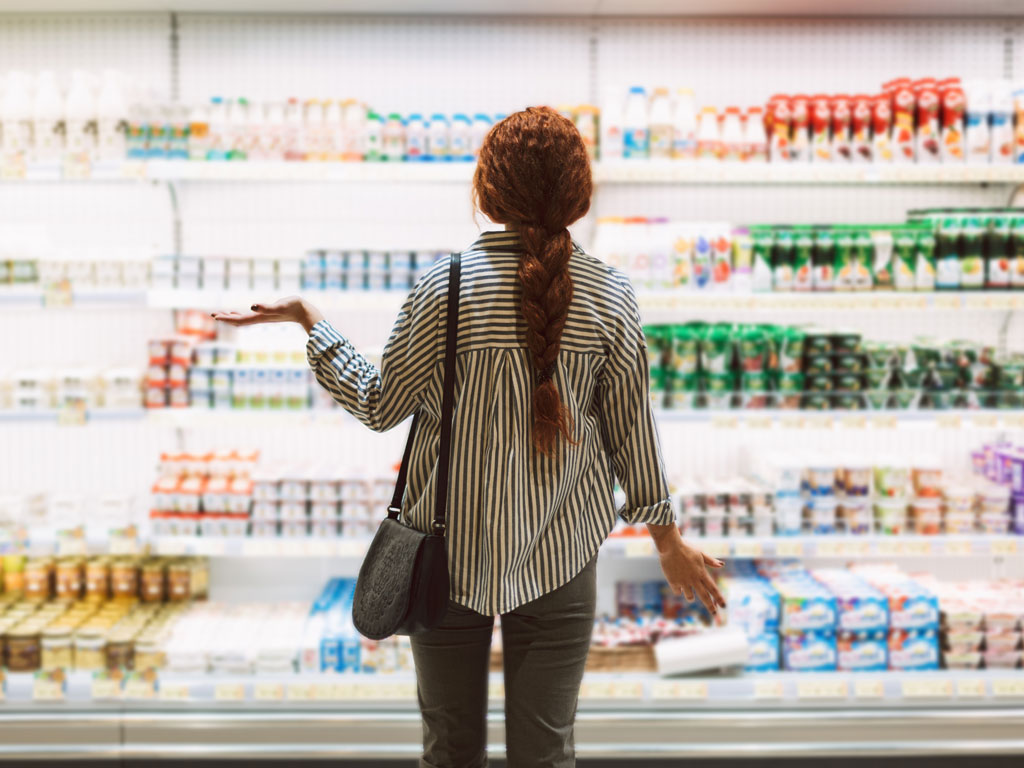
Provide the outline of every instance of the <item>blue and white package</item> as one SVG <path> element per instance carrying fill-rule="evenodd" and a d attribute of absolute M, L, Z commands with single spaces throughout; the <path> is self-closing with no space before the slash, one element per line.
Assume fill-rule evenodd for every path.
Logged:
<path fill-rule="evenodd" d="M 887 632 L 883 630 L 871 632 L 841 632 L 837 638 L 838 658 L 838 669 L 844 671 L 884 671 L 888 669 L 888 641 Z"/>
<path fill-rule="evenodd" d="M 783 657 L 783 669 L 794 671 L 835 671 L 838 663 L 836 638 L 832 632 L 804 632 L 784 635 L 782 639 Z"/>
<path fill-rule="evenodd" d="M 766 632 L 758 635 L 748 636 L 748 657 L 744 669 L 747 672 L 777 671 L 780 667 L 779 636 L 776 632 Z"/>
<path fill-rule="evenodd" d="M 931 629 L 923 630 L 912 630 L 892 629 L 889 634 L 889 666 L 891 670 L 908 671 L 935 670 L 939 668 L 939 660 L 940 656 L 937 631 Z"/>

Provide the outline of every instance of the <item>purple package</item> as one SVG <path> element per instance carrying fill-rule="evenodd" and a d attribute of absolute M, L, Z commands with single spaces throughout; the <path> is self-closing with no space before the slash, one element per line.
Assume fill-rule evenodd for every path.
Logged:
<path fill-rule="evenodd" d="M 1024 535 L 1024 495 L 1014 494 L 1011 498 L 1010 510 L 1011 518 L 1011 530 L 1018 535 Z"/>

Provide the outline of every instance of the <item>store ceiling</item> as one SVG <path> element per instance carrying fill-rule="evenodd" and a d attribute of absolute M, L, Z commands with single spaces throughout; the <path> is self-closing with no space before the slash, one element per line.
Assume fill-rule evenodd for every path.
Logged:
<path fill-rule="evenodd" d="M 853 15 L 859 16 L 886 15 L 1024 16 L 1024 0 L 838 0 L 828 3 L 816 0 L 359 0 L 0 0 L 0 12 L 185 12 L 411 14 L 600 16 L 745 15 L 830 16 Z"/>

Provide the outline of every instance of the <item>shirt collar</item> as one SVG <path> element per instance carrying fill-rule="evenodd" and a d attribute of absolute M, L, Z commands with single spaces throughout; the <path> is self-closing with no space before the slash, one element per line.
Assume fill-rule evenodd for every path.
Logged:
<path fill-rule="evenodd" d="M 493 251 L 523 250 L 523 244 L 520 236 L 516 231 L 498 230 L 484 231 L 472 245 L 470 250 L 487 252 Z M 582 248 L 573 238 L 572 242 L 573 252 L 577 254 L 585 253 Z"/>

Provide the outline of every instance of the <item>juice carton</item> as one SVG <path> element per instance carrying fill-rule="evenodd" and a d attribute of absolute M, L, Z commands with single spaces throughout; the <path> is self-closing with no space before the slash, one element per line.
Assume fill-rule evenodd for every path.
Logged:
<path fill-rule="evenodd" d="M 873 158 L 873 146 L 871 134 L 872 126 L 872 98 L 865 94 L 859 94 L 852 97 L 850 103 L 850 159 L 856 163 L 862 163 L 871 162 Z"/>
<path fill-rule="evenodd" d="M 793 290 L 800 291 L 810 291 L 813 287 L 813 263 L 814 241 L 813 232 L 808 227 L 801 227 L 795 231 L 794 264 Z"/>
<path fill-rule="evenodd" d="M 789 156 L 791 160 L 799 162 L 806 162 L 811 160 L 810 109 L 810 100 L 807 95 L 798 94 L 791 99 L 789 105 L 791 116 L 790 147 Z"/>
<path fill-rule="evenodd" d="M 969 86 L 965 83 L 966 102 L 965 121 L 965 136 L 966 158 L 968 162 L 984 164 L 989 162 L 991 151 L 990 113 L 992 104 L 992 93 L 988 83 L 984 81 L 972 81 Z"/>
<path fill-rule="evenodd" d="M 814 95 L 811 101 L 810 121 L 811 137 L 811 161 L 816 162 L 831 162 L 833 158 L 830 133 L 832 120 L 831 104 L 828 96 L 822 94 Z"/>
<path fill-rule="evenodd" d="M 787 162 L 792 159 L 790 152 L 790 140 L 792 129 L 792 114 L 790 108 L 789 98 L 784 95 L 778 94 L 772 96 L 769 100 L 764 113 L 765 125 L 765 131 L 768 138 L 768 150 L 770 162 Z"/>
<path fill-rule="evenodd" d="M 837 95 L 831 100 L 832 122 L 832 156 L 834 160 L 841 162 L 850 162 L 852 158 L 852 123 L 851 100 L 848 95 Z"/>
<path fill-rule="evenodd" d="M 992 103 L 990 119 L 990 132 L 991 136 L 990 155 L 990 163 L 1011 163 L 1014 159 L 1014 100 L 1012 90 L 1008 81 L 994 81 L 992 91 Z"/>
<path fill-rule="evenodd" d="M 914 162 L 916 154 L 915 129 L 916 97 L 909 78 L 899 78 L 889 84 L 889 90 L 892 106 L 892 140 L 895 162 Z"/>
<path fill-rule="evenodd" d="M 939 83 L 941 126 L 941 156 L 943 162 L 963 162 L 966 156 L 965 145 L 965 122 L 966 98 L 959 78 L 948 78 Z"/>
<path fill-rule="evenodd" d="M 730 290 L 733 271 L 732 258 L 732 243 L 731 234 L 727 226 L 720 226 L 710 231 L 712 254 L 712 276 L 713 288 L 720 290 Z"/>
<path fill-rule="evenodd" d="M 916 145 L 916 158 L 919 163 L 937 163 L 941 160 L 940 143 L 940 95 L 934 79 L 930 78 L 915 81 L 912 86 L 916 105 L 917 122 Z"/>
<path fill-rule="evenodd" d="M 804 632 L 797 634 L 789 635 L 782 637 L 783 649 L 783 666 L 785 670 L 800 671 L 836 671 L 838 659 L 836 638 L 833 632 Z"/>
<path fill-rule="evenodd" d="M 884 629 L 870 632 L 839 632 L 837 639 L 837 669 L 844 671 L 884 671 L 888 669 L 888 644 L 887 633 Z"/>
<path fill-rule="evenodd" d="M 756 292 L 770 292 L 773 288 L 773 260 L 774 237 L 771 231 L 766 229 L 756 229 L 752 234 L 752 290 Z M 1022 265 L 1024 263 L 1024 231 L 1022 231 L 1021 236 Z"/>
<path fill-rule="evenodd" d="M 898 291 L 915 291 L 916 283 L 917 241 L 916 232 L 913 228 L 901 227 L 894 232 L 893 253 L 893 288 Z"/>
<path fill-rule="evenodd" d="M 936 629 L 918 630 L 894 629 L 890 630 L 888 644 L 890 669 L 904 671 L 934 670 L 939 668 L 939 654 L 938 633 Z"/>
<path fill-rule="evenodd" d="M 1016 126 L 1014 136 L 1014 163 L 1024 163 L 1024 89 L 1018 89 L 1013 92 L 1014 106 L 1014 121 Z"/>
<path fill-rule="evenodd" d="M 891 162 L 894 158 L 892 134 L 892 108 L 890 95 L 886 92 L 872 97 L 871 104 L 872 158 L 875 162 Z"/>

